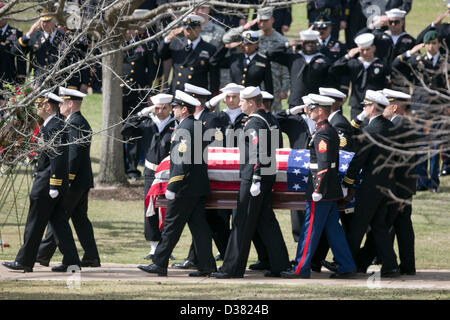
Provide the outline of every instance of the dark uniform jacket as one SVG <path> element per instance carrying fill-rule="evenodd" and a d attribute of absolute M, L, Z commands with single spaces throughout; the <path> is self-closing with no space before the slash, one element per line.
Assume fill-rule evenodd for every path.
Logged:
<path fill-rule="evenodd" d="M 280 126 L 281 131 L 287 135 L 289 139 L 291 149 L 305 149 L 308 147 L 311 136 L 308 125 L 300 114 L 293 115 L 289 115 L 284 111 L 280 111 L 275 114 L 275 118 L 276 118 Z"/>
<path fill-rule="evenodd" d="M 328 71 L 330 64 L 327 58 L 323 54 L 319 53 L 308 64 L 302 54 L 298 53 L 294 53 L 283 48 L 284 49 L 277 49 L 266 52 L 268 59 L 275 61 L 283 65 L 287 66 L 290 71 L 290 86 L 291 90 L 288 102 L 289 106 L 296 106 L 302 104 L 302 97 L 310 93 L 318 93 L 319 87 L 328 85 Z"/>
<path fill-rule="evenodd" d="M 395 193 L 398 197 L 405 199 L 409 198 L 416 193 L 417 179 L 415 173 L 415 166 L 411 165 L 417 160 L 414 159 L 406 164 L 395 169 L 396 190 Z M 404 150 L 410 150 L 413 148 L 408 144 L 413 144 L 418 138 L 417 134 L 415 134 L 416 130 L 413 123 L 407 118 L 399 115 L 392 119 L 394 134 L 393 136 L 395 141 L 401 145 L 397 148 Z"/>
<path fill-rule="evenodd" d="M 177 197 L 196 197 L 205 196 L 210 193 L 210 188 L 207 170 L 207 165 L 203 160 L 202 155 L 195 157 L 196 143 L 203 143 L 200 141 L 195 141 L 194 136 L 194 123 L 197 122 L 192 115 L 183 119 L 178 126 L 172 139 L 170 154 L 170 178 L 166 189 L 175 193 Z M 191 138 L 189 142 L 185 135 L 188 130 Z M 178 134 L 182 129 L 186 133 Z M 196 163 L 197 158 L 200 158 L 200 163 Z"/>
<path fill-rule="evenodd" d="M 337 131 L 339 138 L 339 149 L 347 151 L 353 152 L 353 138 L 354 130 L 347 118 L 343 116 L 341 111 L 337 111 L 330 120 L 330 125 Z"/>
<path fill-rule="evenodd" d="M 158 44 L 155 40 L 144 44 L 141 44 L 125 52 L 123 56 L 123 79 L 126 83 L 129 86 L 133 89 L 139 89 L 152 87 L 153 81 L 158 81 L 162 74 L 162 67 L 157 50 Z M 124 96 L 124 99 L 132 101 L 138 100 L 143 94 L 138 91 L 132 91 L 124 84 L 122 84 Z M 135 39 L 128 41 L 126 45 L 142 40 L 145 36 L 140 36 Z"/>
<path fill-rule="evenodd" d="M 222 45 L 212 59 L 211 63 L 217 65 L 221 68 L 229 68 L 232 82 L 245 86 L 257 86 L 261 87 L 261 83 L 264 83 L 264 90 L 273 93 L 273 81 L 270 61 L 261 53 L 256 53 L 256 54 L 248 65 L 246 63 L 246 55 L 243 53 L 236 53 L 226 56 L 228 49 Z"/>
<path fill-rule="evenodd" d="M 8 25 L 4 33 L 2 33 L 2 28 L 0 28 L 0 78 L 2 82 L 15 83 L 23 83 L 25 79 L 26 75 L 26 61 L 23 56 L 17 53 L 17 47 L 13 51 L 13 46 L 17 46 L 17 39 L 22 36 L 22 32 L 19 30 Z"/>
<path fill-rule="evenodd" d="M 322 194 L 324 200 L 337 200 L 343 196 L 338 175 L 339 163 L 339 138 L 335 129 L 329 124 L 328 120 L 324 120 L 317 123 L 309 145 L 310 155 L 310 169 L 305 197 L 306 200 L 312 200 L 312 193 L 318 193 Z"/>
<path fill-rule="evenodd" d="M 360 103 L 364 100 L 365 94 L 368 89 L 377 91 L 387 87 L 390 81 L 389 77 L 390 73 L 390 67 L 385 65 L 376 57 L 367 70 L 364 67 L 363 63 L 357 58 L 348 59 L 344 56 L 333 64 L 330 69 L 330 73 L 337 77 L 341 75 L 349 74 L 352 85 L 352 91 L 349 103 L 351 106 L 362 110 Z"/>
<path fill-rule="evenodd" d="M 143 141 L 143 150 L 146 150 L 144 175 L 154 175 L 155 168 L 163 159 L 169 155 L 171 146 L 171 137 L 174 132 L 176 122 L 175 118 L 169 121 L 160 133 L 157 126 L 154 122 L 151 117 L 143 117 L 133 116 L 128 119 L 122 128 L 121 133 L 124 137 L 126 139 L 142 137 Z"/>
<path fill-rule="evenodd" d="M 361 169 L 363 184 L 367 186 L 372 186 L 375 190 L 379 186 L 393 188 L 395 183 L 394 177 L 390 175 L 392 169 L 385 167 L 374 174 L 374 170 L 385 164 L 384 163 L 385 159 L 389 157 L 390 152 L 383 148 L 371 142 L 367 136 L 366 136 L 359 149 L 355 154 L 351 162 L 344 178 L 343 185 L 350 188 L 355 182 L 355 180 Z M 382 144 L 386 144 L 387 139 L 392 136 L 394 124 L 381 115 L 373 119 L 363 130 L 363 132 Z"/>
<path fill-rule="evenodd" d="M 248 119 L 247 115 L 243 113 L 237 116 L 234 122 L 232 122 L 229 116 L 225 111 L 220 111 L 217 116 L 217 123 L 221 129 L 224 138 L 223 147 L 238 147 L 238 138 L 237 134 L 239 129 L 244 129 L 245 124 Z M 234 135 L 236 132 L 236 136 Z"/>
<path fill-rule="evenodd" d="M 35 177 L 30 195 L 31 198 L 36 198 L 42 196 L 49 196 L 49 189 L 58 190 L 60 194 L 66 191 L 68 186 L 68 157 L 69 149 L 67 145 L 68 138 L 68 134 L 65 128 L 65 123 L 61 115 L 57 114 L 45 125 L 40 128 L 40 137 L 45 145 L 42 145 L 44 149 L 39 151 L 36 165 L 34 169 L 34 177 Z"/>
<path fill-rule="evenodd" d="M 69 134 L 69 174 L 70 190 L 86 190 L 94 187 L 90 155 L 90 151 L 92 130 L 88 122 L 79 111 L 78 112 L 72 113 L 67 121 L 67 123 Z"/>
<path fill-rule="evenodd" d="M 336 39 L 332 37 L 331 37 L 326 44 L 323 44 L 319 45 L 318 49 L 322 54 L 328 58 L 331 63 L 333 63 L 343 56 L 347 53 L 347 49 L 346 45 L 340 42 Z"/>
<path fill-rule="evenodd" d="M 400 55 L 413 48 L 416 44 L 416 40 L 412 36 L 405 32 L 401 34 L 397 40 L 397 41 L 393 46 L 392 58 L 391 60 L 395 59 L 398 55 Z"/>
<path fill-rule="evenodd" d="M 214 46 L 201 39 L 194 49 L 188 49 L 188 39 L 176 37 L 169 43 L 161 42 L 158 49 L 160 55 L 163 60 L 173 59 L 173 77 L 171 87 L 171 92 L 174 93 L 176 89 L 184 91 L 184 83 L 189 83 L 209 90 L 214 93 L 219 89 L 220 83 L 220 73 L 217 68 L 212 65 L 210 61 L 216 50 Z"/>
<path fill-rule="evenodd" d="M 272 130 L 280 130 L 273 124 L 271 124 L 271 116 L 262 109 L 259 109 L 252 114 L 248 116 L 249 118 L 245 125 L 244 131 L 245 135 L 244 143 L 239 146 L 241 154 L 244 152 L 244 162 L 240 166 L 240 178 L 246 180 L 257 182 L 258 181 L 271 183 L 275 182 L 276 164 L 275 146 L 271 145 L 271 140 Z M 267 146 L 264 151 L 260 145 L 263 140 L 260 140 L 264 131 L 261 130 L 265 130 L 267 137 Z M 262 157 L 269 158 L 271 159 L 267 163 L 263 163 Z M 269 150 L 273 147 L 273 153 Z"/>

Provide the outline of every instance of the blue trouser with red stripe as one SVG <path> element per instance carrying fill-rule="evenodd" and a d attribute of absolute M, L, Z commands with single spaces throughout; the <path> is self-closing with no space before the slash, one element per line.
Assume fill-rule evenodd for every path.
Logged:
<path fill-rule="evenodd" d="M 356 271 L 356 266 L 350 250 L 342 227 L 339 223 L 339 218 L 338 205 L 336 201 L 318 201 L 320 202 L 307 201 L 306 206 L 305 219 L 300 234 L 296 257 L 296 264 L 293 270 L 294 272 L 303 276 L 310 276 L 311 260 L 318 245 L 322 232 L 326 232 L 327 239 L 335 259 L 339 266 L 337 272 L 347 272 Z"/>

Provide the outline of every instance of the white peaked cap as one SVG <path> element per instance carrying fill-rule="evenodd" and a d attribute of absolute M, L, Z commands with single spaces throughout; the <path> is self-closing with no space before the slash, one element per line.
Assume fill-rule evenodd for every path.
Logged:
<path fill-rule="evenodd" d="M 389 89 L 384 89 L 383 88 L 382 93 L 386 98 L 391 99 L 404 101 L 402 100 L 409 100 L 411 99 L 411 95 L 404 93 L 403 92 Z"/>
<path fill-rule="evenodd" d="M 247 87 L 240 92 L 240 98 L 245 99 L 247 99 L 252 98 L 261 94 L 261 91 L 259 87 L 249 86 L 251 87 Z"/>
<path fill-rule="evenodd" d="M 331 98 L 345 99 L 346 97 L 346 95 L 340 91 L 334 88 L 326 88 L 320 87 L 319 90 L 320 95 L 324 96 L 333 97 Z"/>
<path fill-rule="evenodd" d="M 66 98 L 67 99 L 75 97 L 76 98 L 82 98 L 86 97 L 86 94 L 74 89 L 70 89 L 63 87 L 59 87 L 59 96 L 63 98 L 63 99 Z"/>
<path fill-rule="evenodd" d="M 192 95 L 206 96 L 210 96 L 211 94 L 212 93 L 208 90 L 201 87 L 197 86 L 187 83 L 185 83 L 184 86 L 185 89 L 184 92 L 194 94 Z"/>
<path fill-rule="evenodd" d="M 373 45 L 374 39 L 375 38 L 373 34 L 369 33 L 364 33 L 355 38 L 355 40 L 354 40 L 358 47 L 363 49 L 366 48 L 367 48 Z"/>
<path fill-rule="evenodd" d="M 273 95 L 266 91 L 263 91 L 261 92 L 263 99 L 271 100 L 275 98 L 274 97 Z"/>
<path fill-rule="evenodd" d="M 245 87 L 241 85 L 239 85 L 235 83 L 230 83 L 221 89 L 220 90 L 221 92 L 226 93 L 240 93 Z"/>
<path fill-rule="evenodd" d="M 300 34 L 300 40 L 313 41 L 319 40 L 318 39 L 320 34 L 319 32 L 314 30 L 308 30 L 310 29 L 302 31 L 298 34 Z"/>
<path fill-rule="evenodd" d="M 395 8 L 385 12 L 388 18 L 404 18 L 407 12 L 399 9 L 397 8 Z"/>
<path fill-rule="evenodd" d="M 312 100 L 314 104 L 317 104 L 323 106 L 331 106 L 335 101 L 335 100 L 329 97 L 315 94 L 309 94 L 308 97 Z"/>
<path fill-rule="evenodd" d="M 175 95 L 175 99 L 174 103 L 178 104 L 179 105 L 183 105 L 187 104 L 193 106 L 199 106 L 201 105 L 200 101 L 191 96 L 191 95 L 184 92 L 180 90 L 176 90 Z"/>
<path fill-rule="evenodd" d="M 386 106 L 390 104 L 389 100 L 388 100 L 382 92 L 370 90 L 367 90 L 365 96 L 364 104 L 368 104 L 375 103 Z"/>
<path fill-rule="evenodd" d="M 172 102 L 173 98 L 173 95 L 161 93 L 151 97 L 150 99 L 154 105 L 161 104 L 166 104 Z"/>

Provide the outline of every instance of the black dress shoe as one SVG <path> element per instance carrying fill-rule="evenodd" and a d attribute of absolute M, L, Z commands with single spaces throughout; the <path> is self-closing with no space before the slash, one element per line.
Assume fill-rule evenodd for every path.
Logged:
<path fill-rule="evenodd" d="M 196 271 L 188 274 L 190 275 L 188 276 L 193 277 L 207 277 L 211 276 L 212 271 Z"/>
<path fill-rule="evenodd" d="M 270 268 L 269 264 L 263 263 L 258 260 L 255 264 L 251 264 L 249 267 L 250 270 L 257 270 L 261 271 L 262 270 L 269 270 Z"/>
<path fill-rule="evenodd" d="M 330 275 L 330 278 L 335 279 L 353 279 L 357 277 L 357 275 L 355 271 L 351 271 L 353 272 L 337 272 Z"/>
<path fill-rule="evenodd" d="M 155 264 L 152 264 L 147 266 L 143 265 L 139 265 L 138 268 L 143 271 L 149 273 L 155 273 L 159 275 L 157 276 L 167 276 L 167 269 L 165 268 L 159 267 L 159 266 Z"/>
<path fill-rule="evenodd" d="M 16 261 L 12 261 L 10 262 L 6 261 L 1 264 L 4 266 L 12 270 L 21 270 L 25 272 L 33 272 L 33 268 L 32 267 L 24 266 L 19 263 Z"/>
<path fill-rule="evenodd" d="M 179 269 L 193 269 L 197 268 L 196 264 L 193 262 L 189 260 L 184 260 L 183 262 L 177 263 L 172 264 L 171 267 Z"/>
<path fill-rule="evenodd" d="M 280 273 L 272 272 L 273 271 L 269 271 L 265 273 L 264 272 L 264 277 L 276 278 L 280 278 L 281 277 Z"/>
<path fill-rule="evenodd" d="M 321 265 L 319 265 L 315 263 L 311 263 L 311 270 L 315 272 L 320 273 L 321 271 Z"/>
<path fill-rule="evenodd" d="M 79 271 L 81 270 L 80 266 L 76 265 L 70 265 L 60 264 L 60 265 L 53 267 L 52 267 L 51 271 L 54 272 L 68 272 L 66 271 L 70 268 L 68 267 L 74 267 L 70 270 L 74 273 L 75 271 Z"/>
<path fill-rule="evenodd" d="M 213 272 L 212 274 L 211 272 L 211 277 L 214 277 L 220 279 L 240 278 L 243 278 L 243 275 L 232 275 L 225 272 Z"/>
<path fill-rule="evenodd" d="M 81 262 L 81 267 L 101 267 L 100 260 L 99 258 L 94 258 L 96 259 L 83 259 Z"/>
<path fill-rule="evenodd" d="M 37 260 L 36 258 L 36 262 L 37 262 L 41 265 L 47 267 L 49 267 L 50 260 L 47 260 L 38 258 Z"/>
<path fill-rule="evenodd" d="M 336 273 L 338 269 L 339 265 L 337 263 L 333 262 L 329 262 L 325 260 L 322 260 L 321 263 L 322 267 L 323 266 L 330 271 L 331 271 Z"/>
<path fill-rule="evenodd" d="M 394 270 L 381 271 L 381 277 L 384 278 L 390 278 L 399 277 L 401 274 L 399 269 L 392 269 Z"/>
<path fill-rule="evenodd" d="M 416 275 L 416 271 L 415 270 L 413 271 L 402 271 L 400 272 L 402 276 L 403 275 L 408 275 L 412 276 Z"/>
<path fill-rule="evenodd" d="M 283 271 L 279 273 L 282 278 L 293 279 L 309 279 L 310 277 L 310 275 L 304 275 L 298 274 L 293 271 Z"/>

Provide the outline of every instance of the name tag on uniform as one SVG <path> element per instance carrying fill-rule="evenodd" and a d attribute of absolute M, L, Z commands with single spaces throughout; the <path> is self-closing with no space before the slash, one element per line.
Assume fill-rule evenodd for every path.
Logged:
<path fill-rule="evenodd" d="M 256 62 L 255 65 L 258 66 L 262 67 L 266 67 L 266 64 L 262 62 Z"/>
<path fill-rule="evenodd" d="M 199 55 L 201 57 L 209 58 L 210 56 L 210 55 L 208 51 L 202 50 Z"/>

